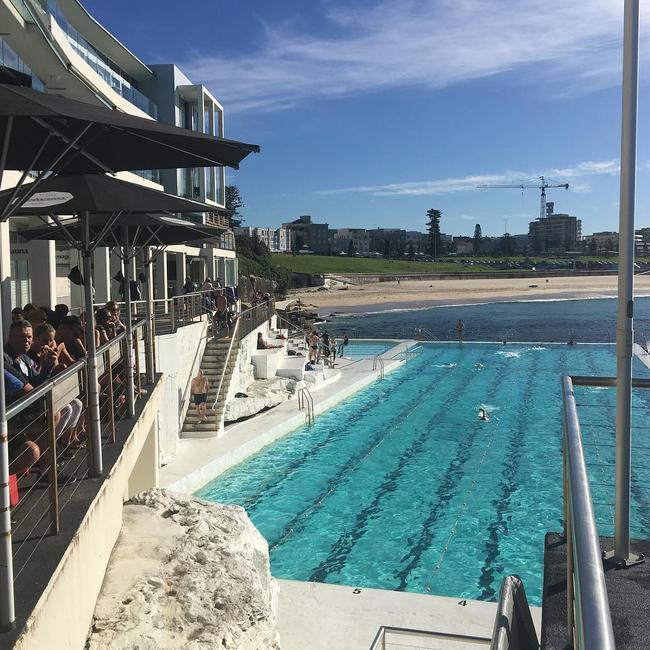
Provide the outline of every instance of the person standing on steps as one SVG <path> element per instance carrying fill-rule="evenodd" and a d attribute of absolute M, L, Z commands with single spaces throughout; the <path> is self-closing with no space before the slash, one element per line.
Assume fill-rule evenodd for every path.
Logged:
<path fill-rule="evenodd" d="M 209 382 L 201 369 L 199 369 L 197 375 L 192 379 L 191 386 L 191 391 L 193 396 L 198 422 L 198 423 L 207 422 L 206 410 L 207 404 L 207 397 L 209 389 Z"/>

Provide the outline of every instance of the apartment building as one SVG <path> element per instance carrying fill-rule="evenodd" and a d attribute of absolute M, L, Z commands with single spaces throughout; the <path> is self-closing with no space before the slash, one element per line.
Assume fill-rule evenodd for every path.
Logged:
<path fill-rule="evenodd" d="M 332 231 L 332 253 L 337 254 L 342 252 L 347 254 L 352 252 L 362 255 L 366 255 L 370 252 L 369 241 L 369 235 L 367 230 L 359 228 L 343 228 Z"/>
<path fill-rule="evenodd" d="M 202 86 L 195 84 L 173 64 L 148 66 L 93 18 L 77 0 L 0 0 L 0 66 L 17 81 L 42 92 L 51 93 L 203 132 L 224 135 L 224 111 L 217 99 Z M 59 242 L 24 242 L 19 232 L 24 223 L 14 219 L 0 226 L 0 273 L 2 278 L 11 277 L 10 290 L 3 294 L 3 304 L 12 306 L 30 301 L 45 305 L 65 302 L 73 306 L 81 304 L 81 288 L 66 280 L 71 268 L 79 264 L 77 254 Z M 217 245 L 197 247 L 173 246 L 158 257 L 154 270 L 155 298 L 163 298 L 176 293 L 188 274 L 199 282 L 207 276 L 218 278 L 225 284 L 237 283 L 238 270 L 232 233 L 226 231 Z M 145 170 L 137 173 L 124 172 L 117 175 L 122 179 L 200 200 L 215 206 L 215 213 L 224 208 L 224 171 L 213 168 L 172 171 Z M 96 298 L 100 302 L 117 296 L 118 284 L 112 279 L 121 268 L 121 261 L 105 248 L 96 250 L 93 261 Z M 1 189 L 14 186 L 19 174 L 6 173 Z M 197 213 L 189 218 L 203 222 L 207 216 Z M 39 282 L 31 283 L 31 277 L 39 277 Z"/>
<path fill-rule="evenodd" d="M 285 228 L 246 227 L 234 227 L 234 235 L 241 236 L 255 237 L 264 242 L 271 252 L 278 253 L 287 253 L 292 251 L 292 242 L 291 231 Z"/>
<path fill-rule="evenodd" d="M 582 248 L 583 252 L 593 255 L 603 253 L 618 251 L 618 244 L 619 236 L 617 232 L 613 231 L 601 231 L 585 236 L 582 242 Z"/>
<path fill-rule="evenodd" d="M 329 226 L 327 223 L 323 224 L 313 223 L 311 215 L 303 215 L 291 222 L 282 223 L 282 228 L 287 229 L 291 234 L 293 248 L 299 250 L 308 250 L 316 254 L 323 255 L 327 255 L 331 253 L 331 247 L 329 235 Z"/>
<path fill-rule="evenodd" d="M 545 217 L 540 217 L 529 223 L 529 231 L 528 235 L 530 249 L 533 254 L 546 253 L 564 253 L 568 251 L 576 251 L 582 240 L 581 220 L 574 216 L 563 213 L 555 213 L 549 210 Z"/>

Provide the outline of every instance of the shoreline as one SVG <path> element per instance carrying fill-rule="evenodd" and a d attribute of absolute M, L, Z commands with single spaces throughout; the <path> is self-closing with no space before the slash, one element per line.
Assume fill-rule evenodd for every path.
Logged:
<path fill-rule="evenodd" d="M 290 297 L 314 308 L 320 316 L 325 316 L 403 310 L 419 310 L 449 306 L 465 306 L 500 303 L 597 299 L 614 299 L 617 294 L 617 276 L 593 276 L 587 279 L 579 277 L 532 278 L 520 279 L 415 280 L 406 280 L 399 283 L 393 281 L 359 285 L 334 285 L 329 288 L 291 291 Z M 650 296 L 650 275 L 635 276 L 635 298 Z"/>

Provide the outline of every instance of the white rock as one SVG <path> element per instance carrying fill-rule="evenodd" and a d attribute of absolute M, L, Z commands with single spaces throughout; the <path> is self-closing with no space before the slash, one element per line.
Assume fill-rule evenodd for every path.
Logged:
<path fill-rule="evenodd" d="M 268 379 L 256 380 L 247 387 L 245 391 L 248 397 L 233 398 L 226 403 L 225 422 L 234 422 L 253 415 L 265 409 L 274 407 L 290 398 L 296 390 L 296 384 L 295 380 L 282 377 L 275 377 Z"/>
<path fill-rule="evenodd" d="M 276 627 L 277 585 L 270 575 L 267 543 L 255 528 L 241 507 L 209 503 L 189 496 L 153 489 L 136 496 L 124 509 L 124 527 L 112 555 L 95 613 L 95 621 L 86 646 L 90 650 L 168 650 L 204 650 L 215 648 L 246 650 L 280 650 Z"/>

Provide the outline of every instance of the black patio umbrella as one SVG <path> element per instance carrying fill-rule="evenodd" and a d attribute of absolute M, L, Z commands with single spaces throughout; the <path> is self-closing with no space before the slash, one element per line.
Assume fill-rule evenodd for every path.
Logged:
<path fill-rule="evenodd" d="M 238 168 L 240 162 L 251 152 L 259 152 L 259 146 L 225 139 L 90 104 L 39 92 L 21 86 L 0 84 L 0 180 L 5 169 L 24 171 L 23 176 L 17 187 L 21 187 L 30 170 L 41 172 L 29 190 L 35 192 L 46 174 L 113 172 L 128 170 L 190 168 L 222 165 Z M 7 218 L 11 213 L 0 213 L 0 218 Z"/>
<path fill-rule="evenodd" d="M 0 184 L 6 169 L 23 172 L 12 193 L 18 193 L 32 171 L 39 172 L 20 202 L 25 202 L 40 189 L 41 183 L 48 178 L 63 173 L 90 173 L 150 169 L 168 169 L 206 167 L 226 165 L 237 168 L 242 159 L 250 153 L 259 151 L 259 147 L 212 136 L 113 110 L 34 91 L 17 85 L 0 84 Z M 14 620 L 12 583 L 11 524 L 7 509 L 0 519 L 0 626 L 10 626 Z M 5 392 L 3 381 L 0 385 L 0 501 L 9 503 L 9 473 Z M 96 387 L 97 373 L 92 312 L 90 309 L 87 328 L 88 338 L 88 383 L 91 391 Z M 96 476 L 103 474 L 99 431 L 91 428 L 91 475 Z M 10 199 L 0 214 L 0 221 L 7 220 L 21 204 Z M 91 276 L 86 272 L 86 303 L 92 304 Z M 96 394 L 91 408 L 98 413 L 98 402 Z M 4 359 L 0 354 L 0 370 L 4 371 Z M 90 258 L 83 265 L 90 271 Z M 4 339 L 0 320 L 0 340 Z"/>
<path fill-rule="evenodd" d="M 139 252 L 143 252 L 146 277 L 146 304 L 147 316 L 146 341 L 147 377 L 150 382 L 154 380 L 153 345 L 153 294 L 149 269 L 156 258 L 168 245 L 192 242 L 203 242 L 220 237 L 227 228 L 208 225 L 200 225 L 166 215 L 125 213 L 108 215 L 90 213 L 85 217 L 57 218 L 55 222 L 22 231 L 21 235 L 29 239 L 67 241 L 71 246 L 81 250 L 87 224 L 89 247 L 91 251 L 98 247 L 121 248 L 125 267 L 124 292 L 127 341 L 131 342 L 132 336 L 130 281 L 130 262 Z M 127 395 L 130 415 L 134 407 L 134 396 L 131 376 L 127 375 Z"/>

